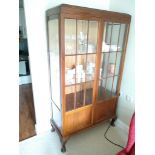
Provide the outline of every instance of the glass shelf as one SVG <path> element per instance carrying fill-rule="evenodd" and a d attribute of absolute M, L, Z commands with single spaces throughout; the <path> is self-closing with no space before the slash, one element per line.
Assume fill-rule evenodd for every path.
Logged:
<path fill-rule="evenodd" d="M 120 52 L 121 54 L 122 50 L 118 50 L 120 51 L 102 51 L 102 53 L 111 53 Z"/>
<path fill-rule="evenodd" d="M 104 78 L 100 77 L 99 76 L 99 80 L 104 80 L 108 78 L 112 78 L 117 76 L 118 77 L 120 76 L 118 75 L 110 75 L 112 76 L 108 76 Z"/>
<path fill-rule="evenodd" d="M 69 83 L 65 85 L 66 87 L 73 86 L 86 83 L 93 82 L 95 81 L 93 80 L 88 80 L 86 81 L 73 83 Z"/>
<path fill-rule="evenodd" d="M 65 56 L 70 56 L 83 55 L 87 55 L 96 54 L 96 52 L 92 53 L 83 53 L 71 54 L 65 54 Z"/>

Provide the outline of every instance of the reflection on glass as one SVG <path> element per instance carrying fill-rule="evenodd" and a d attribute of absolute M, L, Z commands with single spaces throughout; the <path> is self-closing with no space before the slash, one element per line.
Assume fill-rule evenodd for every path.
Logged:
<path fill-rule="evenodd" d="M 65 95 L 66 101 L 66 111 L 69 111 L 74 109 L 74 102 L 75 104 L 74 96 L 75 90 L 75 86 L 70 86 L 65 88 L 65 92 L 66 96 Z"/>
<path fill-rule="evenodd" d="M 110 52 L 109 59 L 109 63 L 115 63 L 116 59 L 116 52 L 112 52 L 111 54 Z"/>
<path fill-rule="evenodd" d="M 87 105 L 92 104 L 93 92 L 93 82 L 88 82 L 90 83 L 86 83 L 86 92 L 85 97 L 86 95 L 85 100 L 85 105 Z"/>
<path fill-rule="evenodd" d="M 111 45 L 115 45 L 116 47 L 116 49 L 113 51 L 117 51 L 117 46 L 119 40 L 119 36 L 121 25 L 120 23 L 113 23 L 112 31 L 111 44 Z M 120 46 L 118 46 L 118 50 L 120 50 Z"/>
<path fill-rule="evenodd" d="M 107 74 L 108 63 L 108 59 L 109 55 L 108 53 L 102 53 L 101 58 L 100 71 L 100 78 L 106 78 Z"/>
<path fill-rule="evenodd" d="M 122 49 L 124 34 L 124 24 L 107 22 L 105 24 L 105 31 L 103 37 L 102 48 L 102 52 L 121 51 Z"/>
<path fill-rule="evenodd" d="M 86 81 L 89 81 L 94 80 L 95 72 L 95 66 L 96 58 L 96 54 L 91 54 L 93 55 L 87 55 L 87 60 L 86 73 Z"/>
<path fill-rule="evenodd" d="M 127 25 L 125 24 L 121 24 L 120 35 L 118 47 L 119 46 L 121 51 L 122 49 L 123 51 L 124 46 L 123 48 L 125 37 Z"/>
<path fill-rule="evenodd" d="M 77 53 L 86 53 L 87 51 L 87 43 L 88 29 L 88 21 L 84 20 L 77 20 Z"/>
<path fill-rule="evenodd" d="M 98 100 L 102 100 L 105 99 L 105 90 L 106 80 L 104 79 L 99 81 L 98 94 Z"/>
<path fill-rule="evenodd" d="M 74 56 L 65 56 L 65 84 L 68 85 L 75 84 L 75 63 L 76 59 L 75 61 L 76 57 Z"/>
<path fill-rule="evenodd" d="M 117 87 L 118 77 L 116 76 L 112 77 L 110 77 L 99 81 L 98 94 L 98 98 L 96 99 L 101 100 L 103 100 L 108 98 L 114 95 L 116 95 L 116 91 Z"/>
<path fill-rule="evenodd" d="M 57 106 L 58 106 L 60 110 L 61 109 L 61 105 L 60 88 L 60 71 L 59 54 L 59 38 L 58 23 L 58 19 L 53 19 L 51 20 L 48 21 L 49 40 L 48 38 L 49 42 L 49 47 L 50 61 L 51 75 L 50 77 L 51 85 L 52 99 Z"/>
<path fill-rule="evenodd" d="M 112 93 L 114 93 L 115 95 L 117 88 L 118 76 L 114 76 L 114 77 L 113 81 L 114 79 L 113 84 Z"/>
<path fill-rule="evenodd" d="M 121 54 L 122 56 L 121 52 L 119 52 L 117 53 L 116 66 L 115 71 L 115 75 L 119 75 L 120 64 L 121 60 Z"/>
<path fill-rule="evenodd" d="M 108 77 L 111 76 L 113 76 L 115 71 L 115 66 L 116 56 L 116 52 L 111 52 L 113 53 L 110 53 L 109 57 L 108 70 Z"/>
<path fill-rule="evenodd" d="M 98 30 L 98 22 L 96 21 L 89 21 L 89 26 L 88 41 L 88 53 L 96 53 L 97 44 Z"/>
<path fill-rule="evenodd" d="M 109 52 L 110 51 L 110 47 L 111 39 L 112 30 L 113 26 L 112 28 L 112 23 L 107 23 L 106 21 L 105 26 L 105 27 L 103 35 L 102 49 L 102 52 Z"/>
<path fill-rule="evenodd" d="M 68 54 L 75 54 L 76 52 L 76 20 L 74 19 L 65 19 L 65 52 L 66 56 Z"/>
<path fill-rule="evenodd" d="M 112 85 L 113 81 L 113 77 L 108 78 L 105 80 L 107 80 L 106 83 L 106 97 L 111 96 Z"/>
<path fill-rule="evenodd" d="M 76 108 L 82 107 L 84 102 L 84 84 L 79 84 L 81 85 L 76 85 Z"/>

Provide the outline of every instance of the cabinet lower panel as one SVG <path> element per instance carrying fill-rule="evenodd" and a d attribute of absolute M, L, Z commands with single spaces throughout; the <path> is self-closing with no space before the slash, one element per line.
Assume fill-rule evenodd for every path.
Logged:
<path fill-rule="evenodd" d="M 115 116 L 116 114 L 116 103 L 117 99 L 115 96 L 114 98 L 107 100 L 106 100 L 101 103 L 97 103 L 94 108 L 94 123 L 96 123 L 100 121 L 109 119 Z"/>
<path fill-rule="evenodd" d="M 67 136 L 72 134 L 78 131 L 96 124 L 97 123 L 101 121 L 107 120 L 115 117 L 116 115 L 116 105 L 117 97 L 113 97 L 112 99 L 109 99 L 100 103 L 95 104 L 93 108 L 93 105 L 89 105 L 75 110 L 69 111 L 71 112 L 66 112 L 65 115 L 64 122 L 65 120 L 64 132 L 64 136 Z M 94 107 L 94 111 L 93 122 L 92 121 L 92 113 Z"/>
<path fill-rule="evenodd" d="M 66 112 L 65 117 L 65 122 L 64 135 L 68 135 L 78 131 L 84 128 L 86 128 L 90 126 L 91 126 L 92 110 L 92 104 L 90 107 L 90 105 L 79 109 L 78 109 L 68 112 Z"/>

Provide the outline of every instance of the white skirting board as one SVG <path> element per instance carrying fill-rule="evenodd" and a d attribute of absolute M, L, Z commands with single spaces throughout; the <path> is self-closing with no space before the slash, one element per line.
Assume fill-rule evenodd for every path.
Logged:
<path fill-rule="evenodd" d="M 117 119 L 115 123 L 115 125 L 123 130 L 126 136 L 127 135 L 128 137 L 129 127 L 129 126 L 119 119 Z"/>

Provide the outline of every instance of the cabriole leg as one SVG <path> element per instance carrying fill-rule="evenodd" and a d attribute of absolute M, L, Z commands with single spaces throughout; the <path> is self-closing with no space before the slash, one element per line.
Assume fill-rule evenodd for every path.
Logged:
<path fill-rule="evenodd" d="M 111 125 L 111 126 L 115 127 L 115 122 L 117 118 L 118 117 L 116 117 L 112 119 L 110 123 Z"/>
<path fill-rule="evenodd" d="M 54 125 L 52 123 L 52 119 L 50 119 L 50 123 L 52 128 L 51 127 L 51 132 L 54 132 L 55 130 Z"/>
<path fill-rule="evenodd" d="M 69 137 L 66 137 L 61 139 L 61 143 L 62 147 L 61 148 L 61 152 L 66 152 L 66 146 L 65 146 L 67 142 L 68 138 Z"/>

